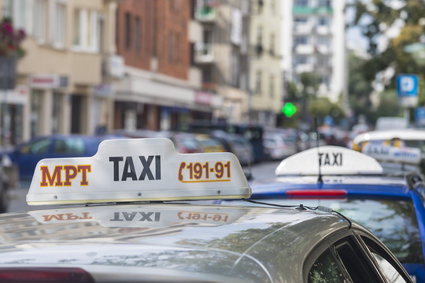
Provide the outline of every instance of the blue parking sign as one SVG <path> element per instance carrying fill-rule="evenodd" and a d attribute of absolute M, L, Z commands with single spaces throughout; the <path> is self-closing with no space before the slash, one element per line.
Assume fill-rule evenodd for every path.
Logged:
<path fill-rule="evenodd" d="M 418 95 L 419 85 L 419 80 L 417 75 L 408 74 L 404 74 L 402 75 L 398 75 L 396 79 L 396 83 L 397 91 L 398 96 L 416 96 Z"/>
<path fill-rule="evenodd" d="M 409 74 L 403 74 L 396 77 L 396 84 L 397 94 L 399 102 L 402 107 L 416 107 L 418 100 L 419 84 L 419 80 L 417 75 Z"/>

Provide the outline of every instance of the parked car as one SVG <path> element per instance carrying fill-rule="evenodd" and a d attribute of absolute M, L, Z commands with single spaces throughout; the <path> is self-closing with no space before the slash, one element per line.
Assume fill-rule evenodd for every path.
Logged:
<path fill-rule="evenodd" d="M 49 136 L 36 137 L 25 143 L 18 145 L 9 155 L 13 163 L 17 165 L 20 180 L 30 180 L 33 176 L 36 165 L 41 159 L 50 158 L 92 156 L 97 152 L 98 146 L 101 141 L 106 139 L 117 138 L 117 136 L 96 136 L 74 135 L 53 135 Z"/>
<path fill-rule="evenodd" d="M 289 156 L 297 152 L 296 138 L 290 136 L 288 137 L 281 133 L 265 133 L 263 137 L 263 143 L 265 155 L 270 159 L 275 160 L 280 160 Z"/>
<path fill-rule="evenodd" d="M 215 138 L 221 142 L 227 151 L 234 153 L 238 158 L 242 165 L 248 165 L 253 163 L 254 159 L 254 152 L 253 147 L 247 139 L 241 135 L 235 134 L 229 134 L 223 131 L 219 130 L 215 130 L 210 134 Z"/>
<path fill-rule="evenodd" d="M 264 207 L 209 205 L 192 203 L 197 200 L 230 198 L 244 199 L 250 196 L 251 190 L 234 155 L 226 153 L 177 154 L 170 139 L 127 139 L 104 141 L 100 146 L 96 157 L 43 160 L 37 168 L 26 199 L 29 205 L 55 204 L 60 205 L 72 204 L 74 206 L 0 215 L 0 282 L 237 282 L 411 282 L 406 271 L 390 251 L 368 230 L 338 213 L 318 207 L 310 208 L 297 205 L 290 207 Z M 66 163 L 74 173 L 61 179 L 58 173 L 52 177 L 51 171 L 60 172 Z"/>
<path fill-rule="evenodd" d="M 16 168 L 12 166 L 11 162 L 7 154 L 1 154 L 0 157 L 0 213 L 3 213 L 7 211 L 9 204 L 9 196 L 10 190 L 15 187 L 13 184 L 17 182 L 16 177 Z"/>
<path fill-rule="evenodd" d="M 203 152 L 225 152 L 226 150 L 223 144 L 212 136 L 205 134 L 195 134 L 196 139 L 199 143 L 201 147 Z"/>
<path fill-rule="evenodd" d="M 305 206 L 312 207 L 320 206 L 340 212 L 345 216 L 363 225 L 377 236 L 398 258 L 416 282 L 425 282 L 425 185 L 423 176 L 417 172 L 407 172 L 399 171 L 399 175 L 387 174 L 383 167 L 376 160 L 369 156 L 346 148 L 335 146 L 325 146 L 317 148 L 313 148 L 292 156 L 282 161 L 276 169 L 276 178 L 269 180 L 261 180 L 251 183 L 253 193 L 249 200 L 258 206 L 289 206 L 301 203 Z M 240 201 L 221 201 L 222 205 L 247 204 Z"/>

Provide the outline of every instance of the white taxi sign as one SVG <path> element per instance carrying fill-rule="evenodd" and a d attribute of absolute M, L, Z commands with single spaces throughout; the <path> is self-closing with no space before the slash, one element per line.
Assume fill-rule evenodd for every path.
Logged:
<path fill-rule="evenodd" d="M 379 161 L 386 162 L 390 162 L 404 164 L 411 164 L 416 165 L 420 163 L 421 157 L 421 153 L 420 149 L 416 148 L 404 147 L 397 147 L 386 145 L 382 143 L 370 143 L 365 145 L 362 152 L 374 158 Z"/>
<path fill-rule="evenodd" d="M 41 160 L 37 165 L 26 200 L 29 205 L 116 202 L 210 199 L 248 198 L 251 192 L 239 162 L 235 155 L 231 153 L 213 153 L 183 154 L 177 153 L 171 140 L 163 138 L 152 139 L 120 139 L 103 141 L 99 146 L 98 152 L 93 157 L 79 158 L 47 159 Z"/>
<path fill-rule="evenodd" d="M 383 173 L 383 168 L 375 159 L 359 152 L 345 148 L 336 146 L 321 146 L 323 147 L 312 148 L 289 157 L 285 159 L 280 163 L 275 171 L 276 176 L 291 175 L 302 175 L 306 176 L 319 174 L 319 163 L 320 165 L 320 173 L 323 175 L 355 175 L 359 174 L 364 175 L 374 175 Z"/>

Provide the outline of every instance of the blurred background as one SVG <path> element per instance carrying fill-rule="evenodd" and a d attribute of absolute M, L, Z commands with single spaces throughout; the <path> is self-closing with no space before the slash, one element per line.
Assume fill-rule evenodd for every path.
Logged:
<path fill-rule="evenodd" d="M 44 157 L 93 156 L 101 140 L 112 138 L 167 137 L 172 139 L 180 153 L 230 151 L 235 153 L 243 165 L 258 164 L 272 160 L 277 161 L 317 144 L 330 144 L 350 147 L 352 141 L 357 135 L 376 128 L 422 128 L 425 124 L 425 0 L 117 0 L 0 0 L 0 148 L 3 155 L 3 187 L 26 188 L 37 162 Z"/>

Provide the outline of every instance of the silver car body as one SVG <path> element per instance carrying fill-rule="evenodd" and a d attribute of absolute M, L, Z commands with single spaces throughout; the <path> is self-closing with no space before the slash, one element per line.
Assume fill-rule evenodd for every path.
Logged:
<path fill-rule="evenodd" d="M 33 211 L 19 214 L 4 214 L 0 216 L 0 268 L 9 267 L 80 267 L 90 273 L 97 282 L 130 282 L 141 280 L 173 281 L 244 282 L 303 282 L 305 277 L 304 264 L 315 247 L 326 238 L 341 231 L 349 231 L 349 223 L 337 214 L 322 212 L 302 211 L 295 209 L 248 207 L 238 207 L 178 204 L 139 205 L 96 206 Z M 369 233 L 359 226 L 354 225 L 356 230 Z"/>

